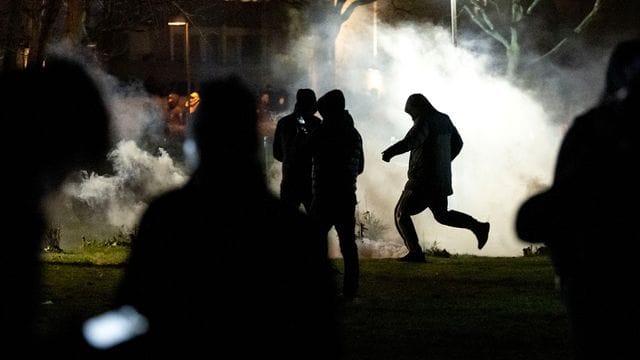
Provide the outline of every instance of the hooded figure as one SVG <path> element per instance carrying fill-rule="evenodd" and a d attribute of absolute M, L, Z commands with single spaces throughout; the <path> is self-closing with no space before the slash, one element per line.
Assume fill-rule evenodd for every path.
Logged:
<path fill-rule="evenodd" d="M 310 135 L 320 124 L 321 120 L 313 114 L 317 111 L 316 96 L 312 89 L 298 89 L 296 97 L 296 104 L 293 112 L 278 121 L 275 133 L 273 148 L 273 154 L 275 159 L 282 162 L 282 178 L 280 188 L 280 198 L 284 205 L 295 210 L 302 204 L 308 214 L 312 200 L 311 177 L 312 160 L 308 147 L 308 140 Z"/>
<path fill-rule="evenodd" d="M 337 89 L 328 92 L 318 100 L 318 109 L 322 117 L 322 125 L 314 132 L 310 141 L 310 149 L 313 160 L 312 177 L 313 198 L 311 208 L 311 215 L 318 229 L 321 243 L 327 246 L 327 234 L 334 225 L 338 235 L 340 247 L 344 262 L 344 279 L 343 294 L 347 299 L 356 297 L 359 285 L 359 267 L 358 252 L 355 240 L 356 179 L 364 170 L 364 160 L 362 140 L 359 132 L 355 129 L 353 119 L 345 107 L 345 99 L 343 93 Z"/>
<path fill-rule="evenodd" d="M 383 151 L 382 160 L 388 162 L 395 156 L 410 151 L 408 174 L 408 180 L 394 211 L 395 225 L 409 252 L 399 260 L 407 262 L 426 262 L 411 216 L 416 215 L 429 208 L 438 222 L 449 226 L 468 229 L 474 233 L 478 242 L 478 249 L 482 249 L 487 242 L 489 230 L 489 223 L 483 223 L 464 213 L 448 209 L 447 197 L 453 193 L 452 184 L 451 163 L 461 150 L 463 143 L 458 131 L 447 115 L 436 110 L 423 94 L 413 94 L 408 97 L 405 107 L 405 112 L 410 115 L 414 123 L 403 139 Z"/>
<path fill-rule="evenodd" d="M 637 259 L 640 241 L 637 214 L 628 207 L 640 203 L 640 173 L 636 167 L 640 162 L 639 134 L 640 114 L 640 39 L 621 43 L 615 48 L 610 59 L 605 88 L 601 103 L 575 119 L 564 138 L 558 155 L 553 183 L 550 189 L 527 200 L 519 209 L 516 226 L 519 237 L 527 242 L 542 243 L 548 246 L 556 273 L 560 281 L 562 298 L 567 309 L 577 359 L 622 359 L 634 352 L 640 338 L 637 328 L 640 318 L 638 312 L 639 296 L 633 285 L 637 280 Z M 618 247 L 623 249 L 613 254 L 607 253 Z"/>
<path fill-rule="evenodd" d="M 247 358 L 254 356 L 257 348 L 262 355 L 272 358 L 295 359 L 315 356 L 319 350 L 323 358 L 334 358 L 336 348 L 333 307 L 333 285 L 327 256 L 320 244 L 308 240 L 312 235 L 312 227 L 306 216 L 299 212 L 281 211 L 280 203 L 267 189 L 258 157 L 255 99 L 244 84 L 237 79 L 229 78 L 205 83 L 200 90 L 201 99 L 192 130 L 199 156 L 199 163 L 189 182 L 182 188 L 166 193 L 152 202 L 142 217 L 118 298 L 118 305 L 133 305 L 149 322 L 149 333 L 123 346 L 123 350 L 156 358 L 162 356 L 177 358 L 224 357 Z"/>

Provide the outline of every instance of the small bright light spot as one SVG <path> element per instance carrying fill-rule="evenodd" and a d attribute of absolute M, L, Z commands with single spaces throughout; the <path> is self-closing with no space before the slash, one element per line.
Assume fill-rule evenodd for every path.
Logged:
<path fill-rule="evenodd" d="M 87 342 L 95 348 L 102 349 L 107 349 L 147 332 L 148 328 L 148 322 L 146 318 L 135 310 L 132 306 L 123 306 L 121 308 L 104 313 L 89 319 L 83 325 L 83 334 Z"/>
<path fill-rule="evenodd" d="M 196 169 L 199 164 L 199 156 L 196 143 L 192 138 L 189 138 L 183 142 L 183 151 L 185 155 L 185 160 L 188 167 L 192 171 Z"/>

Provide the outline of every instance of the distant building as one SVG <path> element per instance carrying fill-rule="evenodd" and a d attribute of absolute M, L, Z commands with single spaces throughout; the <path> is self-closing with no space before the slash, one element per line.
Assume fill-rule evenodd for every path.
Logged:
<path fill-rule="evenodd" d="M 288 35 L 287 25 L 289 20 L 286 8 L 276 1 L 239 0 L 233 1 L 211 2 L 202 13 L 194 13 L 189 20 L 189 65 L 193 89 L 198 82 L 211 77 L 232 73 L 238 73 L 257 86 L 278 83 L 277 79 L 271 78 L 271 66 L 278 57 L 286 51 Z M 186 26 L 169 26 L 166 22 L 141 27 L 135 30 L 126 31 L 120 41 L 125 42 L 123 53 L 110 59 L 107 64 L 109 72 L 121 78 L 140 79 L 155 87 L 165 88 L 169 85 L 178 83 L 180 92 L 186 92 L 185 34 Z"/>

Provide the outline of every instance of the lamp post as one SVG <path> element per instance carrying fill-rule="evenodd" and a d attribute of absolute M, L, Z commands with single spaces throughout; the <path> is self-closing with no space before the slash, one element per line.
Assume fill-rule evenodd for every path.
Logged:
<path fill-rule="evenodd" d="M 185 20 L 180 19 L 168 22 L 168 26 L 184 26 L 185 36 L 185 64 L 187 85 L 187 100 L 190 95 L 191 91 L 191 76 L 190 71 L 189 48 L 189 23 Z M 190 105 L 188 99 L 187 101 L 187 117 L 190 109 L 189 110 Z"/>
<path fill-rule="evenodd" d="M 451 0 L 451 29 L 452 43 L 454 47 L 457 45 L 457 7 L 456 0 Z"/>

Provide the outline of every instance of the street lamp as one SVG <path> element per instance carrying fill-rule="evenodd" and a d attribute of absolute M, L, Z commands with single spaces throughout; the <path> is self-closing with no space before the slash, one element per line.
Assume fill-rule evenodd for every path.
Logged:
<path fill-rule="evenodd" d="M 189 49 L 189 24 L 186 20 L 182 19 L 176 19 L 176 20 L 168 22 L 168 26 L 184 26 L 185 36 L 185 66 L 186 70 L 187 90 L 187 97 L 188 99 L 191 92 L 191 76 L 190 72 Z M 187 101 L 187 114 L 189 114 L 190 106 L 189 101 Z"/>
<path fill-rule="evenodd" d="M 451 29 L 452 43 L 454 47 L 457 45 L 457 7 L 456 0 L 451 0 Z"/>

